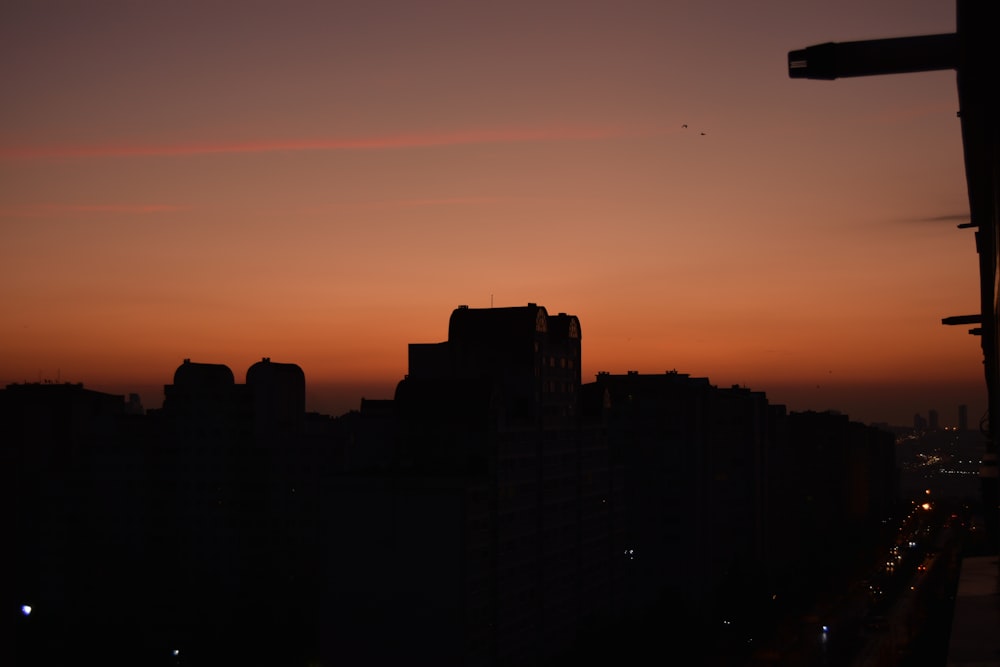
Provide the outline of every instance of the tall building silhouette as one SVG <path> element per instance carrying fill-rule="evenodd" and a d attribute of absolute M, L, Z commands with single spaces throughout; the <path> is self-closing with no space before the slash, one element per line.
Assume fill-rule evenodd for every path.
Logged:
<path fill-rule="evenodd" d="M 293 495 L 297 473 L 302 469 L 302 427 L 304 419 L 304 375 L 297 365 L 275 363 L 266 357 L 248 368 L 245 384 L 237 383 L 228 365 L 185 361 L 175 370 L 172 384 L 165 385 L 162 409 L 149 412 L 155 437 L 149 454 L 152 479 L 152 523 L 159 527 L 155 559 L 160 570 L 157 614 L 166 639 L 185 640 L 190 651 L 226 659 L 274 649 L 297 630 L 290 627 L 289 611 L 304 606 L 304 582 L 291 580 L 288 573 L 313 571 L 310 563 L 297 557 L 316 540 L 305 540 L 300 529 L 306 518 L 297 512 Z M 243 637 L 264 632 L 254 650 Z"/>
<path fill-rule="evenodd" d="M 156 533 L 147 520 L 147 468 L 141 450 L 134 446 L 145 434 L 140 416 L 129 414 L 124 397 L 87 389 L 80 383 L 11 384 L 0 391 L 0 448 L 4 455 L 2 487 L 6 495 L 2 504 L 9 571 L 6 584 L 0 588 L 0 599 L 8 610 L 31 607 L 32 618 L 13 629 L 4 624 L 5 649 L 14 646 L 13 664 L 66 664 L 86 653 L 100 651 L 110 631 L 121 636 L 113 651 L 127 651 L 141 645 L 143 628 L 134 611 L 144 607 L 151 592 L 144 560 Z M 3 618 L 6 623 L 12 616 L 9 611 Z"/>
<path fill-rule="evenodd" d="M 259 437 L 267 438 L 297 435 L 302 431 L 305 414 L 305 374 L 297 364 L 272 362 L 269 357 L 265 357 L 250 366 L 246 373 L 246 384 L 249 390 L 253 405 L 254 429 Z"/>
<path fill-rule="evenodd" d="M 395 392 L 391 472 L 342 479 L 343 500 L 355 497 L 354 510 L 337 514 L 336 523 L 361 536 L 376 554 L 339 553 L 334 559 L 329 599 L 357 600 L 358 608 L 331 608 L 336 623 L 352 628 L 354 641 L 331 640 L 325 653 L 350 660 L 362 653 L 375 661 L 401 659 L 416 653 L 429 665 L 541 665 L 570 648 L 584 627 L 620 609 L 625 560 L 618 542 L 620 490 L 599 418 L 587 421 L 580 391 L 581 330 L 577 317 L 565 314 L 549 315 L 546 308 L 530 303 L 522 307 L 481 309 L 458 307 L 451 315 L 447 342 L 409 345 L 409 371 Z M 393 628 L 397 641 L 372 646 L 366 637 L 380 622 Z M 346 582 L 339 574 L 348 570 L 362 575 Z"/>

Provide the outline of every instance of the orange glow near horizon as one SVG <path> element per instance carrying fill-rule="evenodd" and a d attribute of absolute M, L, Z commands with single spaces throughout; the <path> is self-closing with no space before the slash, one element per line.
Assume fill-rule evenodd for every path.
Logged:
<path fill-rule="evenodd" d="M 0 24 L 6 104 L 0 109 L 0 383 L 62 379 L 118 394 L 141 390 L 145 405 L 156 406 L 182 359 L 227 364 L 239 381 L 261 356 L 303 367 L 310 409 L 336 414 L 357 407 L 361 397 L 388 399 L 407 370 L 407 344 L 445 341 L 452 308 L 536 304 L 581 318 L 584 382 L 600 371 L 679 372 L 762 391 L 793 409 L 840 409 L 860 419 L 909 423 L 913 413 L 968 404 L 970 417 L 986 404 L 980 340 L 940 319 L 978 311 L 978 271 L 973 232 L 955 228 L 969 213 L 953 71 L 821 82 L 788 79 L 785 53 L 814 43 L 954 31 L 953 6 L 929 1 L 804 7 L 801 3 L 694 5 L 637 0 L 629 3 L 389 3 L 391 9 L 318 3 L 290 12 L 252 6 L 235 18 L 220 5 L 107 3 L 105 21 L 72 2 L 44 11 L 29 4 Z"/>

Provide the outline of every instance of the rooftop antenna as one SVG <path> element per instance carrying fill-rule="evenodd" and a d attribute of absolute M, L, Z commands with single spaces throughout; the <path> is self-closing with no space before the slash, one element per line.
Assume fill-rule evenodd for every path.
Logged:
<path fill-rule="evenodd" d="M 491 292 L 491 306 L 490 304 L 491 310 L 493 307 L 493 295 Z"/>

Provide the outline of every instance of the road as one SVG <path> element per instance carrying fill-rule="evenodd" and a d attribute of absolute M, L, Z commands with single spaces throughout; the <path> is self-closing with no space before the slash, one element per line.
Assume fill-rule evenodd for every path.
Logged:
<path fill-rule="evenodd" d="M 891 574 L 891 590 L 885 590 L 883 601 L 877 601 L 867 580 L 853 583 L 838 594 L 820 602 L 807 614 L 782 622 L 768 645 L 759 649 L 744 663 L 744 667 L 779 665 L 784 667 L 907 667 L 913 661 L 913 653 L 928 650 L 929 643 L 942 640 L 933 636 L 947 631 L 948 627 L 933 611 L 947 604 L 951 584 L 956 581 L 960 556 L 961 530 L 949 527 L 940 530 L 921 521 L 919 529 L 901 534 L 896 547 L 887 557 Z"/>

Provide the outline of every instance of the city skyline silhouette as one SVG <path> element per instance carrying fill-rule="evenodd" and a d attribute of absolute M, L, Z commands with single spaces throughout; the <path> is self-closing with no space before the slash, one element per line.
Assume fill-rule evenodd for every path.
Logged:
<path fill-rule="evenodd" d="M 981 417 L 970 411 L 968 401 L 954 405 L 939 406 L 931 400 L 916 404 L 907 397 L 895 413 L 906 417 L 895 421 L 883 419 L 860 419 L 838 405 L 810 404 L 798 394 L 791 394 L 796 397 L 795 406 L 787 406 L 795 411 L 834 412 L 858 422 L 896 428 L 917 428 L 931 420 L 938 427 L 957 428 L 961 422 L 974 426 Z M 317 399 L 315 395 L 330 392 L 329 388 L 312 389 L 307 373 L 294 359 L 285 359 L 277 362 L 293 366 L 303 373 L 303 405 L 306 412 L 335 418 L 359 411 L 364 402 L 391 400 L 398 386 L 398 382 L 387 384 L 370 384 L 367 389 L 351 385 L 335 390 L 337 398 Z M 160 409 L 164 398 L 163 384 L 144 395 L 132 390 L 119 395 L 141 411 Z M 64 379 L 58 376 L 10 383 L 7 386 L 30 385 L 74 385 L 107 394 L 116 394 L 78 379 Z M 221 359 L 194 359 L 186 357 L 181 362 L 217 367 L 229 372 L 235 378 L 240 369 Z M 694 376 L 715 386 L 721 386 L 710 377 L 673 368 L 665 370 L 660 374 L 680 374 Z M 261 356 L 248 366 L 246 373 L 263 362 L 270 362 L 270 356 Z M 744 385 L 733 386 L 769 395 L 767 388 Z M 842 395 L 846 405 L 854 402 L 849 398 L 851 389 L 847 388 Z M 612 371 L 600 371 L 593 376 L 598 379 Z M 640 373 L 635 368 L 628 368 L 621 373 Z M 494 309 L 499 312 L 512 306 L 502 306 Z M 884 413 L 870 411 L 866 414 L 879 415 Z M 913 409 L 907 414 L 907 404 Z M 933 391 L 928 391 L 932 395 L 940 395 Z M 323 409 L 324 405 L 334 409 Z M 643 373 L 653 375 L 658 373 Z"/>
<path fill-rule="evenodd" d="M 4 505 L 15 531 L 16 578 L 4 603 L 21 611 L 13 627 L 18 664 L 45 664 L 98 650 L 107 664 L 210 664 L 233 659 L 292 665 L 398 661 L 414 655 L 441 665 L 524 665 L 601 664 L 597 655 L 673 655 L 677 641 L 693 642 L 695 664 L 756 660 L 759 651 L 780 651 L 788 664 L 811 664 L 822 655 L 852 656 L 867 615 L 912 607 L 907 623 L 948 595 L 956 570 L 942 563 L 917 604 L 899 593 L 938 554 L 958 554 L 964 539 L 955 522 L 982 522 L 966 452 L 982 442 L 977 430 L 954 431 L 937 423 L 897 430 L 861 424 L 835 412 L 793 412 L 744 386 L 720 387 L 681 372 L 600 374 L 591 383 L 580 376 L 587 324 L 576 316 L 531 303 L 519 307 L 453 309 L 445 341 L 409 344 L 407 369 L 390 400 L 363 400 L 359 410 L 337 417 L 306 412 L 304 371 L 296 364 L 264 357 L 239 374 L 224 364 L 184 359 L 164 386 L 163 407 L 145 410 L 136 401 L 67 383 L 13 384 L 0 390 L 0 427 L 12 465 L 4 485 L 18 501 Z M 788 638 L 780 628 L 815 616 L 814 608 L 844 637 L 830 643 Z M 931 450 L 956 470 L 929 479 L 920 462 Z M 927 625 L 927 637 L 940 637 L 945 625 Z"/>
<path fill-rule="evenodd" d="M 997 574 L 997 437 L 988 414 L 998 411 L 995 8 L 970 0 L 768 6 L 554 0 L 481 5 L 444 0 L 337 3 L 138 5 L 121 0 L 91 6 L 60 0 L 0 9 L 0 70 L 9 86 L 0 115 L 0 436 L 14 575 L 0 593 L 9 662 L 48 666 L 99 654 L 106 665 L 389 664 L 415 660 L 445 667 L 562 667 L 685 658 L 689 665 L 919 667 L 990 652 L 998 618 L 980 599 Z"/>

